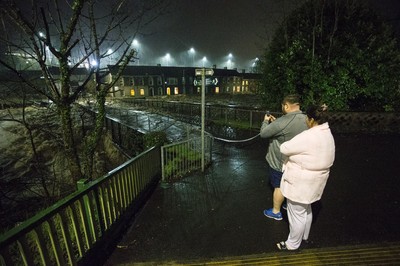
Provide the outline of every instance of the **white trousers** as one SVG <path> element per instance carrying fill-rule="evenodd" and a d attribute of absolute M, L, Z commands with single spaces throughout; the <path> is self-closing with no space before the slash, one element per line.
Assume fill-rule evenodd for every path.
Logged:
<path fill-rule="evenodd" d="M 308 240 L 312 222 L 312 213 L 311 204 L 304 204 L 292 201 L 289 199 L 287 199 L 287 211 L 289 223 L 289 230 L 290 230 L 288 238 L 286 242 L 285 242 L 288 249 L 293 250 L 297 249 L 300 247 L 302 240 Z"/>

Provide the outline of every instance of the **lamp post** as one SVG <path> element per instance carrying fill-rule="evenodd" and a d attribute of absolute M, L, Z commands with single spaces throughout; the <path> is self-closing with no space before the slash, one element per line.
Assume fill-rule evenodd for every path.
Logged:
<path fill-rule="evenodd" d="M 140 44 L 137 39 L 134 39 L 132 42 L 132 46 L 136 49 L 137 59 L 137 65 L 139 65 L 139 52 Z"/>
<path fill-rule="evenodd" d="M 215 73 L 213 69 L 205 69 L 204 67 L 201 69 L 196 69 L 195 71 L 195 75 L 197 76 L 201 76 L 202 81 L 201 100 L 201 162 L 202 172 L 204 172 L 205 160 L 205 131 L 205 100 L 206 74 L 207 76 L 211 76 Z"/>
<path fill-rule="evenodd" d="M 109 65 L 111 65 L 112 60 L 112 56 L 113 50 L 110 48 L 109 50 L 108 48 L 107 55 L 109 58 Z"/>
<path fill-rule="evenodd" d="M 206 56 L 204 56 L 202 60 L 202 65 L 204 68 L 205 64 L 205 63 L 207 60 Z"/>
<path fill-rule="evenodd" d="M 190 47 L 189 54 L 191 54 L 192 58 L 192 66 L 194 66 L 194 61 L 195 49 L 192 47 L 191 49 Z"/>
<path fill-rule="evenodd" d="M 169 66 L 170 55 L 168 52 L 165 56 L 167 66 Z"/>
<path fill-rule="evenodd" d="M 229 53 L 228 56 L 227 67 L 230 68 L 232 67 L 232 57 L 233 57 L 232 53 Z"/>

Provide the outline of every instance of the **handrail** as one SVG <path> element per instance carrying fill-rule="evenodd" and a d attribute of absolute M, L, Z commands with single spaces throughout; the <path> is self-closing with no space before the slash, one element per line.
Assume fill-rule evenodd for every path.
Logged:
<path fill-rule="evenodd" d="M 122 220 L 127 219 L 123 216 L 133 216 L 138 203 L 149 190 L 152 184 L 159 181 L 161 174 L 161 168 L 160 147 L 153 147 L 127 162 L 100 178 L 90 182 L 81 183 L 82 188 L 14 228 L 10 230 L 0 237 L 0 265 L 74 265 L 85 264 L 89 261 L 93 261 L 103 246 L 109 245 L 110 239 L 119 237 L 118 229 Z"/>

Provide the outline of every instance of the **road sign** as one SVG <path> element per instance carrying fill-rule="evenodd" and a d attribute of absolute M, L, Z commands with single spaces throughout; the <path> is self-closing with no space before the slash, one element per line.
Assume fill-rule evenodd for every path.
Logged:
<path fill-rule="evenodd" d="M 205 69 L 205 75 L 208 76 L 213 76 L 214 72 L 214 70 L 212 69 Z"/>
<path fill-rule="evenodd" d="M 216 78 L 206 78 L 205 80 L 205 84 L 206 86 L 210 85 L 214 85 L 214 86 L 218 84 L 218 79 Z M 195 79 L 193 83 L 195 87 L 196 86 L 201 86 L 202 84 L 202 80 L 200 79 Z"/>
<path fill-rule="evenodd" d="M 198 76 L 203 76 L 201 75 L 209 76 L 213 76 L 214 72 L 214 70 L 212 69 L 208 69 L 203 68 L 199 69 L 195 69 L 195 75 Z"/>
<path fill-rule="evenodd" d="M 206 78 L 206 85 L 217 85 L 218 83 L 218 79 L 216 78 L 210 79 L 212 78 Z"/>

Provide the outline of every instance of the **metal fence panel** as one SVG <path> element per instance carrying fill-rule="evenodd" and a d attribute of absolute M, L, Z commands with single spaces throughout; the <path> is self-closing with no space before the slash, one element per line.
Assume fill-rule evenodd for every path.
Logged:
<path fill-rule="evenodd" d="M 168 182 L 176 180 L 181 178 L 190 172 L 195 171 L 201 169 L 201 138 L 197 137 L 183 141 L 166 145 L 161 147 L 162 179 L 163 182 Z M 205 135 L 205 165 L 211 164 L 212 159 L 212 147 L 213 137 L 209 135 Z"/>
<path fill-rule="evenodd" d="M 133 208 L 137 199 L 161 176 L 160 148 L 155 147 L 134 158 L 112 171 L 107 175 L 88 183 L 81 183 L 81 189 L 70 195 L 11 230 L 0 236 L 0 265 L 76 265 L 83 259 L 87 260 L 86 256 L 95 247 L 100 249 L 104 235 L 115 227 L 117 223 L 127 212 L 129 208 Z M 128 183 L 131 188 L 126 187 Z M 125 177 L 127 180 L 122 181 Z"/>

